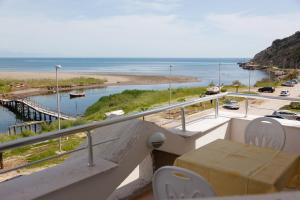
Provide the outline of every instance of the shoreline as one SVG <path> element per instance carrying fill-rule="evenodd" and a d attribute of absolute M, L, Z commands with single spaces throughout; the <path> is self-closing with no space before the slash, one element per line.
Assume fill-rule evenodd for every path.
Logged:
<path fill-rule="evenodd" d="M 60 88 L 59 91 L 69 91 L 79 89 L 86 89 L 101 88 L 110 86 L 125 85 L 151 85 L 171 83 L 180 83 L 197 82 L 201 81 L 194 77 L 182 76 L 172 76 L 170 77 L 162 75 L 142 75 L 119 73 L 83 72 L 60 72 L 58 75 L 60 80 L 66 79 L 79 78 L 79 77 L 92 78 L 107 80 L 102 84 L 96 84 L 81 86 L 74 86 L 66 88 Z M 0 71 L 0 77 L 5 77 L 4 80 L 30 80 L 55 79 L 55 72 L 26 72 L 4 71 Z M 20 88 L 20 89 L 4 94 L 11 97 L 23 98 L 31 96 L 41 95 L 45 95 L 53 93 L 53 90 L 49 90 L 46 88 Z"/>

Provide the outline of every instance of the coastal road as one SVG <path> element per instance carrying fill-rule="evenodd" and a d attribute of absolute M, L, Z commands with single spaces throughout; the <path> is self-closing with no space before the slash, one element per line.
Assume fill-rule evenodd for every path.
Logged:
<path fill-rule="evenodd" d="M 290 101 L 276 100 L 268 100 L 254 99 L 249 101 L 249 105 L 248 114 L 253 115 L 261 115 L 259 116 L 271 115 L 275 111 L 286 105 L 290 104 Z M 167 119 L 160 113 L 149 116 L 147 116 L 145 120 L 153 122 L 161 126 L 168 128 L 179 126 L 181 122 L 180 116 L 177 120 L 171 119 Z M 270 96 L 278 96 L 282 90 L 290 90 L 290 97 L 300 97 L 300 83 L 292 87 L 277 87 L 274 93 L 263 93 L 263 95 Z M 186 116 L 186 121 L 188 122 L 206 115 L 214 114 L 214 109 L 209 109 L 201 112 L 195 113 L 191 115 Z M 231 110 L 225 109 L 220 106 L 220 111 L 228 112 L 232 112 L 238 114 L 245 114 L 245 101 L 239 102 L 240 108 L 239 110 Z M 256 92 L 258 88 L 251 88 L 251 91 Z"/>
<path fill-rule="evenodd" d="M 259 115 L 269 115 L 271 114 L 285 105 L 287 105 L 291 103 L 290 101 L 276 100 L 249 100 L 249 107 L 248 114 Z M 292 94 L 288 97 L 299 97 L 300 95 L 300 83 L 299 83 L 293 87 L 282 87 L 284 86 L 277 87 L 274 93 L 263 93 L 263 95 L 268 96 L 279 96 L 280 92 L 283 90 L 289 90 L 290 94 Z M 222 111 L 240 113 L 245 113 L 245 101 L 241 101 L 243 102 L 239 102 L 240 108 L 239 110 L 235 111 L 222 108 L 219 109 Z M 252 92 L 257 92 L 257 88 L 252 88 Z"/>

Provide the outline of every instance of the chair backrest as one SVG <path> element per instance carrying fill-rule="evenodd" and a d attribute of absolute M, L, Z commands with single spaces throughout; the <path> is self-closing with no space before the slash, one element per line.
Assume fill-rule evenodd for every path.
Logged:
<path fill-rule="evenodd" d="M 268 147 L 279 150 L 282 150 L 285 144 L 286 136 L 283 126 L 276 120 L 271 118 L 263 117 L 259 118 L 257 118 L 251 121 L 247 127 L 246 129 L 245 136 L 245 143 L 255 145 L 261 147 Z"/>
<path fill-rule="evenodd" d="M 189 199 L 194 198 L 211 197 L 216 195 L 208 183 L 202 177 L 195 173 L 189 170 L 173 166 L 166 166 L 157 170 L 154 174 L 152 183 L 154 196 L 156 200 L 179 199 Z"/>

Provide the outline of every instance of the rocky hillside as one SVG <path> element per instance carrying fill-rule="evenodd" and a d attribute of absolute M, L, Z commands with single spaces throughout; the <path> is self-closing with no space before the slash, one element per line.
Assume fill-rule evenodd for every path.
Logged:
<path fill-rule="evenodd" d="M 255 55 L 253 59 L 251 60 L 256 64 L 258 64 L 264 66 L 276 66 L 282 68 L 300 68 L 300 30 L 293 35 L 283 39 L 278 39 L 274 41 L 273 42 L 271 46 Z"/>

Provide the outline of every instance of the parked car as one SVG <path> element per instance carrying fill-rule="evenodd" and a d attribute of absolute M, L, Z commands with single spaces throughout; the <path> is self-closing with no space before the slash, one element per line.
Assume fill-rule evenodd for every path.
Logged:
<path fill-rule="evenodd" d="M 283 90 L 280 92 L 280 96 L 289 96 L 290 94 L 288 90 Z"/>
<path fill-rule="evenodd" d="M 287 110 L 277 110 L 279 111 L 274 111 L 272 115 L 274 115 L 282 117 L 285 119 L 293 120 L 297 120 L 300 121 L 300 115 L 294 112 Z"/>
<path fill-rule="evenodd" d="M 298 84 L 298 80 L 297 79 L 293 79 L 290 81 L 294 84 Z"/>
<path fill-rule="evenodd" d="M 283 117 L 276 115 L 265 115 L 265 117 L 275 118 L 280 119 L 285 119 Z"/>
<path fill-rule="evenodd" d="M 216 86 L 208 88 L 207 89 L 206 94 L 209 95 L 218 94 L 220 92 L 220 88 Z"/>
<path fill-rule="evenodd" d="M 276 90 L 275 89 L 274 87 L 261 87 L 263 88 L 259 88 L 258 91 L 259 92 L 267 92 L 272 93 Z"/>
<path fill-rule="evenodd" d="M 227 100 L 223 106 L 224 108 L 234 110 L 238 110 L 239 109 L 239 105 L 237 101 L 232 100 L 228 100 L 228 102 Z"/>
<path fill-rule="evenodd" d="M 295 84 L 291 81 L 287 81 L 281 84 L 283 85 L 281 86 L 294 87 Z"/>

